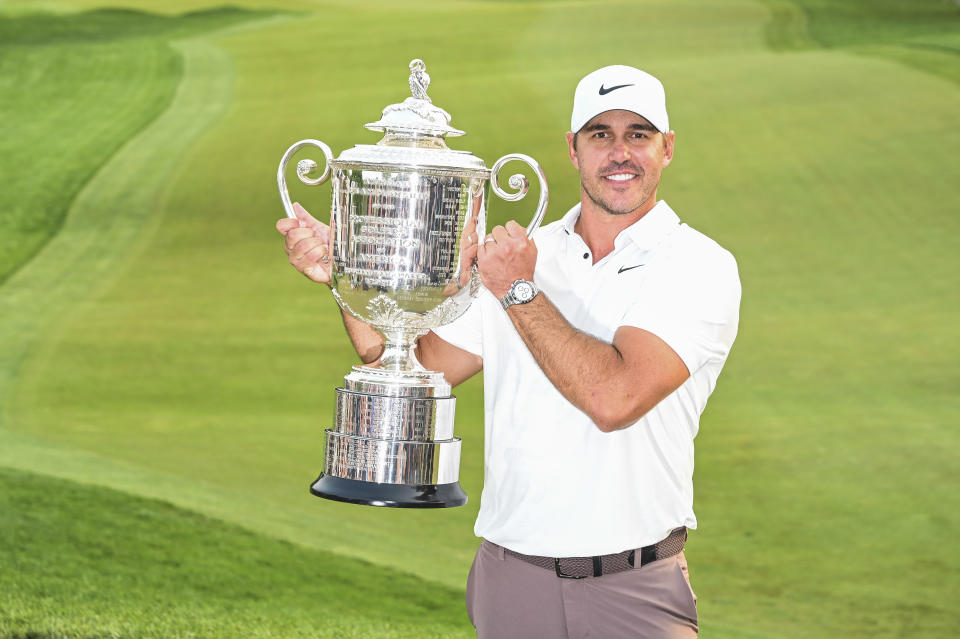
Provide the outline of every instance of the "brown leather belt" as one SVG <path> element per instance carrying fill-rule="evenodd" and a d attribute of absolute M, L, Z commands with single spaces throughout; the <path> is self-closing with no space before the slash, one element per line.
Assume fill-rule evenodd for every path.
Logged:
<path fill-rule="evenodd" d="M 636 557 L 639 553 L 640 567 L 657 560 L 674 556 L 682 551 L 687 537 L 687 528 L 682 527 L 674 529 L 664 540 L 645 547 L 602 556 L 558 558 L 526 555 L 504 548 L 504 553 L 542 568 L 555 570 L 558 577 L 563 578 L 580 579 L 588 577 L 598 577 L 604 574 L 610 574 L 636 568 Z"/>

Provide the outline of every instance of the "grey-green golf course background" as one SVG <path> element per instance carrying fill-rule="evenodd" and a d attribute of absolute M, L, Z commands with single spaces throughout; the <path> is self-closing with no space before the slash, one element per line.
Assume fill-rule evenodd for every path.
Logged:
<path fill-rule="evenodd" d="M 559 218 L 579 195 L 564 143 L 573 88 L 582 75 L 604 64 L 631 63 L 663 78 L 678 148 L 659 190 L 684 220 L 736 254 L 743 284 L 740 334 L 696 437 L 695 507 L 700 522 L 687 547 L 704 638 L 949 637 L 960 627 L 960 343 L 960 6 L 955 0 L 734 0 L 373 2 L 237 0 L 228 8 L 213 0 L 0 0 L 0 637 L 27 639 L 134 637 L 467 637 L 473 634 L 463 606 L 463 588 L 477 542 L 472 531 L 482 485 L 482 381 L 477 378 L 458 388 L 457 431 L 464 441 L 461 480 L 471 499 L 465 508 L 423 512 L 343 505 L 310 497 L 306 489 L 321 469 L 323 432 L 332 419 L 334 390 L 355 360 L 330 294 L 290 269 L 273 226 L 282 213 L 274 178 L 281 153 L 298 138 L 324 139 L 336 151 L 379 138 L 361 127 L 407 95 L 407 62 L 422 57 L 433 80 L 430 95 L 468 135 L 450 142 L 488 161 L 514 151 L 537 157 L 551 181 L 548 222 Z M 518 203 L 491 202 L 491 221 L 529 220 L 537 193 Z M 293 196 L 323 219 L 329 214 L 329 186 L 297 187 Z"/>

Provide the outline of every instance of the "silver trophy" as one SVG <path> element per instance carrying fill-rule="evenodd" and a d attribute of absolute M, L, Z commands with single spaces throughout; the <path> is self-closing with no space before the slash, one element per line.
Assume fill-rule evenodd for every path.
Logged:
<path fill-rule="evenodd" d="M 331 219 L 332 291 L 342 310 L 374 326 L 385 338 L 385 351 L 376 366 L 354 366 L 336 393 L 334 428 L 326 430 L 326 454 L 323 472 L 310 488 L 314 495 L 339 501 L 392 507 L 451 507 L 465 504 L 468 498 L 459 485 L 460 439 L 454 436 L 455 398 L 442 373 L 426 370 L 413 355 L 418 337 L 461 316 L 477 295 L 481 285 L 474 259 L 463 259 L 471 236 L 463 230 L 475 222 L 478 239 L 485 237 L 486 205 L 490 187 L 502 200 L 517 201 L 526 195 L 529 183 L 521 173 L 509 178 L 510 194 L 499 187 L 498 172 L 511 159 L 527 163 L 539 177 L 540 199 L 527 236 L 539 226 L 548 202 L 547 181 L 540 166 L 528 156 L 512 153 L 501 158 L 489 169 L 472 153 L 449 149 L 444 138 L 465 134 L 449 126 L 450 114 L 433 104 L 426 92 L 430 80 L 420 59 L 410 62 L 412 97 L 384 109 L 380 120 L 365 127 L 385 134 L 376 145 L 356 145 L 334 160 L 329 146 L 313 139 L 298 141 L 285 152 L 278 169 L 278 187 L 287 216 L 295 218 L 285 179 L 286 166 L 295 153 L 307 145 L 321 149 L 326 163 L 323 173 L 314 179 L 318 166 L 312 159 L 297 163 L 297 176 L 306 185 L 320 185 L 333 173 Z"/>

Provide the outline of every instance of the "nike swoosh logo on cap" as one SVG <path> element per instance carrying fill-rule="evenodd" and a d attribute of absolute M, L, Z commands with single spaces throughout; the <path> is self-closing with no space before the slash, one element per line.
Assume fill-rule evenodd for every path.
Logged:
<path fill-rule="evenodd" d="M 603 96 L 607 94 L 620 88 L 628 87 L 629 86 L 633 86 L 633 84 L 624 84 L 620 85 L 617 85 L 609 88 L 605 88 L 602 84 L 599 90 L 599 95 Z"/>
<path fill-rule="evenodd" d="M 626 271 L 634 269 L 644 265 L 643 263 L 636 265 L 627 267 L 623 266 L 618 270 L 618 274 L 622 273 Z"/>

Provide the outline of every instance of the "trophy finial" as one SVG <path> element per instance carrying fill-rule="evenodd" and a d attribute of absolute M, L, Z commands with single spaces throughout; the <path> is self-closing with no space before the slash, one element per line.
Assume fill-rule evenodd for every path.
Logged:
<path fill-rule="evenodd" d="M 420 59 L 413 59 L 409 65 L 410 72 L 409 85 L 413 97 L 407 97 L 402 103 L 389 105 L 383 109 L 381 120 L 364 125 L 370 130 L 388 132 L 407 136 L 412 135 L 431 137 L 439 137 L 464 135 L 464 132 L 449 126 L 451 115 L 434 104 L 427 94 L 427 90 L 430 84 L 430 77 L 426 72 L 425 63 Z"/>
<path fill-rule="evenodd" d="M 425 70 L 425 63 L 420 59 L 415 59 L 410 62 L 409 68 L 411 73 L 409 83 L 412 94 L 415 99 L 433 103 L 427 94 L 427 89 L 430 83 L 430 77 Z"/>

